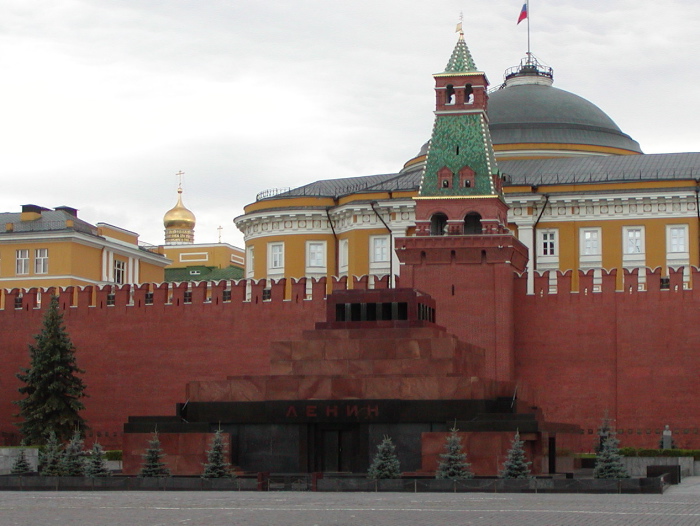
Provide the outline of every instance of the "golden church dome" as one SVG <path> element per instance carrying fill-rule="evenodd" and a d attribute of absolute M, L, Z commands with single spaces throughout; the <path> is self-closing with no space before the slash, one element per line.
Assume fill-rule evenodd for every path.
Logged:
<path fill-rule="evenodd" d="M 178 244 L 185 243 L 189 244 L 193 243 L 194 237 L 194 228 L 196 223 L 196 219 L 193 213 L 185 207 L 182 201 L 182 188 L 178 187 L 178 200 L 176 205 L 164 215 L 165 238 L 166 244 Z"/>
<path fill-rule="evenodd" d="M 178 188 L 178 200 L 176 206 L 174 207 L 165 214 L 163 220 L 165 228 L 190 229 L 194 229 L 196 221 L 194 214 L 183 205 L 182 198 L 182 188 Z"/>

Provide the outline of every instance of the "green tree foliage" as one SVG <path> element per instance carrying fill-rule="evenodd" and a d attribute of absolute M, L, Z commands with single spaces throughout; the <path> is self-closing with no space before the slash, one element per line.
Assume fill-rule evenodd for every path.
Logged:
<path fill-rule="evenodd" d="M 58 308 L 58 299 L 54 295 L 44 317 L 41 333 L 35 336 L 36 343 L 29 346 L 30 356 L 30 366 L 16 375 L 24 384 L 18 391 L 26 397 L 16 402 L 20 408 L 19 415 L 23 421 L 18 424 L 26 442 L 30 444 L 45 444 L 50 432 L 54 432 L 59 442 L 69 440 L 75 428 L 84 429 L 85 423 L 79 412 L 85 408 L 80 399 L 84 397 L 85 385 L 78 375 L 84 373 L 76 364 L 75 349 L 63 326 L 63 317 Z"/>
<path fill-rule="evenodd" d="M 393 479 L 400 478 L 401 474 L 399 460 L 396 454 L 395 447 L 390 437 L 384 436 L 383 440 L 377 447 L 377 452 L 368 471 L 368 478 L 373 479 Z"/>
<path fill-rule="evenodd" d="M 60 470 L 61 476 L 71 476 L 80 477 L 84 476 L 84 467 L 85 455 L 83 451 L 83 441 L 80 432 L 76 430 L 68 443 L 65 447 L 63 453 L 60 463 Z"/>
<path fill-rule="evenodd" d="M 44 476 L 60 476 L 62 473 L 61 466 L 63 455 L 63 449 L 60 442 L 58 440 L 55 432 L 51 431 L 45 445 L 40 451 L 40 474 Z"/>
<path fill-rule="evenodd" d="M 225 454 L 225 448 L 223 435 L 220 429 L 218 430 L 212 440 L 211 447 L 207 452 L 207 462 L 204 467 L 202 478 L 230 478 L 235 476 L 231 471 L 231 465 L 226 461 Z"/>
<path fill-rule="evenodd" d="M 501 478 L 510 479 L 527 479 L 531 477 L 530 470 L 530 466 L 532 463 L 526 460 L 524 448 L 524 442 L 520 440 L 519 432 L 516 432 L 500 475 Z"/>
<path fill-rule="evenodd" d="M 143 457 L 144 459 L 141 471 L 139 477 L 170 477 L 170 472 L 166 465 L 162 460 L 164 455 L 157 432 L 154 432 L 150 441 L 149 440 L 149 445 Z"/>
<path fill-rule="evenodd" d="M 108 469 L 106 461 L 104 457 L 104 452 L 102 446 L 97 442 L 95 442 L 86 459 L 85 466 L 85 476 L 93 478 L 100 477 L 108 477 L 112 476 L 112 472 Z"/>
<path fill-rule="evenodd" d="M 596 454 L 600 453 L 603 448 L 605 442 L 613 431 L 612 423 L 606 411 L 601 424 L 598 429 L 598 438 L 596 443 L 594 447 Z"/>
<path fill-rule="evenodd" d="M 440 461 L 436 475 L 436 479 L 442 479 L 461 480 L 473 478 L 473 474 L 470 469 L 470 465 L 467 461 L 467 455 L 463 450 L 462 444 L 457 429 L 453 427 L 450 434 L 446 437 L 445 452 L 440 455 Z"/>
<path fill-rule="evenodd" d="M 594 478 L 601 479 L 618 479 L 630 477 L 622 462 L 622 458 L 619 451 L 619 442 L 612 430 L 603 444 L 602 448 L 596 457 L 596 462 L 593 474 Z"/>
<path fill-rule="evenodd" d="M 11 470 L 11 475 L 21 475 L 29 473 L 33 471 L 27 458 L 26 453 L 24 448 L 19 449 L 19 454 L 13 463 Z"/>

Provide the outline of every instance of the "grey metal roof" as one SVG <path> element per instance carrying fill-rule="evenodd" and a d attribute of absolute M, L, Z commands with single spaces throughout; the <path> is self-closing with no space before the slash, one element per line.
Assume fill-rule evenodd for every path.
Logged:
<path fill-rule="evenodd" d="M 329 179 L 318 181 L 275 195 L 269 199 L 289 198 L 306 196 L 325 197 L 338 197 L 355 193 L 379 191 L 393 191 L 418 189 L 422 170 L 422 165 L 404 170 L 397 174 L 385 174 L 336 179 Z"/>
<path fill-rule="evenodd" d="M 700 153 L 677 153 L 610 156 L 591 156 L 568 158 L 502 161 L 498 163 L 501 172 L 505 174 L 509 185 L 530 185 L 608 182 L 622 182 L 642 180 L 651 181 L 655 180 L 696 179 L 700 178 Z"/>
<path fill-rule="evenodd" d="M 52 231 L 74 231 L 97 236 L 97 231 L 96 227 L 62 210 L 43 210 L 39 219 L 28 221 L 21 221 L 19 212 L 0 213 L 0 225 L 13 224 L 13 232 L 6 232 L 3 228 L 0 233 L 39 232 Z M 66 227 L 66 220 L 73 220 L 73 227 Z"/>
<path fill-rule="evenodd" d="M 641 152 L 639 144 L 623 132 L 608 115 L 595 105 L 585 99 L 574 94 L 548 85 L 528 84 L 507 87 L 490 93 L 488 107 L 489 123 L 493 144 L 535 143 L 580 144 L 618 148 L 637 152 Z"/>

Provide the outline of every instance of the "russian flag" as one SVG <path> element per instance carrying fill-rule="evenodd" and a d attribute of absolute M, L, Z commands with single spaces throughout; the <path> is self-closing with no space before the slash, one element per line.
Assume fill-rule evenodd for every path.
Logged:
<path fill-rule="evenodd" d="M 518 24 L 528 17 L 528 7 L 526 2 L 522 7 L 521 11 L 519 15 L 518 20 L 516 25 Z"/>

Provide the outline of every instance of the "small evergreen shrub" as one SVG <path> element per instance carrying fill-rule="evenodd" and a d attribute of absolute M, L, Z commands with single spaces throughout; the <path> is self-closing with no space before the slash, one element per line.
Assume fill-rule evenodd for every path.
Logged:
<path fill-rule="evenodd" d="M 108 477 L 112 476 L 112 472 L 108 469 L 105 458 L 104 452 L 102 446 L 97 442 L 95 442 L 86 459 L 85 466 L 85 476 L 91 478 L 104 477 Z"/>
<path fill-rule="evenodd" d="M 143 457 L 144 459 L 141 471 L 139 477 L 170 477 L 170 472 L 166 465 L 162 460 L 164 455 L 157 432 L 154 432 L 150 441 L 149 440 L 149 445 Z"/>
<path fill-rule="evenodd" d="M 225 448 L 222 431 L 218 429 L 212 440 L 211 447 L 207 452 L 207 462 L 204 467 L 202 478 L 231 478 L 236 476 L 231 471 L 231 465 L 226 461 L 225 454 Z"/>
<path fill-rule="evenodd" d="M 76 430 L 68 443 L 65 447 L 60 462 L 60 472 L 61 476 L 71 476 L 80 477 L 84 476 L 84 463 L 85 455 L 83 451 L 83 441 L 80 432 Z"/>
<path fill-rule="evenodd" d="M 467 461 L 467 455 L 463 450 L 461 440 L 458 434 L 458 430 L 453 427 L 450 434 L 446 437 L 445 452 L 440 455 L 440 461 L 436 475 L 436 479 L 442 479 L 461 480 L 470 479 L 474 476 L 470 469 L 470 465 Z"/>
<path fill-rule="evenodd" d="M 384 436 L 383 440 L 377 447 L 377 452 L 368 470 L 368 479 L 395 479 L 400 478 L 401 474 L 399 460 L 396 454 L 395 447 L 390 437 Z"/>
<path fill-rule="evenodd" d="M 516 432 L 509 450 L 501 472 L 499 476 L 505 479 L 527 479 L 531 478 L 530 469 L 531 462 L 526 460 L 524 448 L 524 442 L 520 440 L 519 432 Z"/>
<path fill-rule="evenodd" d="M 23 475 L 29 473 L 33 471 L 26 456 L 25 449 L 21 448 L 18 455 L 13 463 L 11 470 L 11 475 Z"/>
<path fill-rule="evenodd" d="M 630 477 L 622 463 L 620 452 L 618 446 L 619 442 L 614 433 L 612 431 L 604 443 L 602 448 L 597 457 L 593 475 L 597 479 L 621 479 Z"/>
<path fill-rule="evenodd" d="M 39 451 L 40 467 L 40 474 L 43 476 L 61 476 L 62 472 L 61 468 L 63 453 L 62 445 L 59 442 L 55 432 L 51 431 L 44 447 Z"/>

